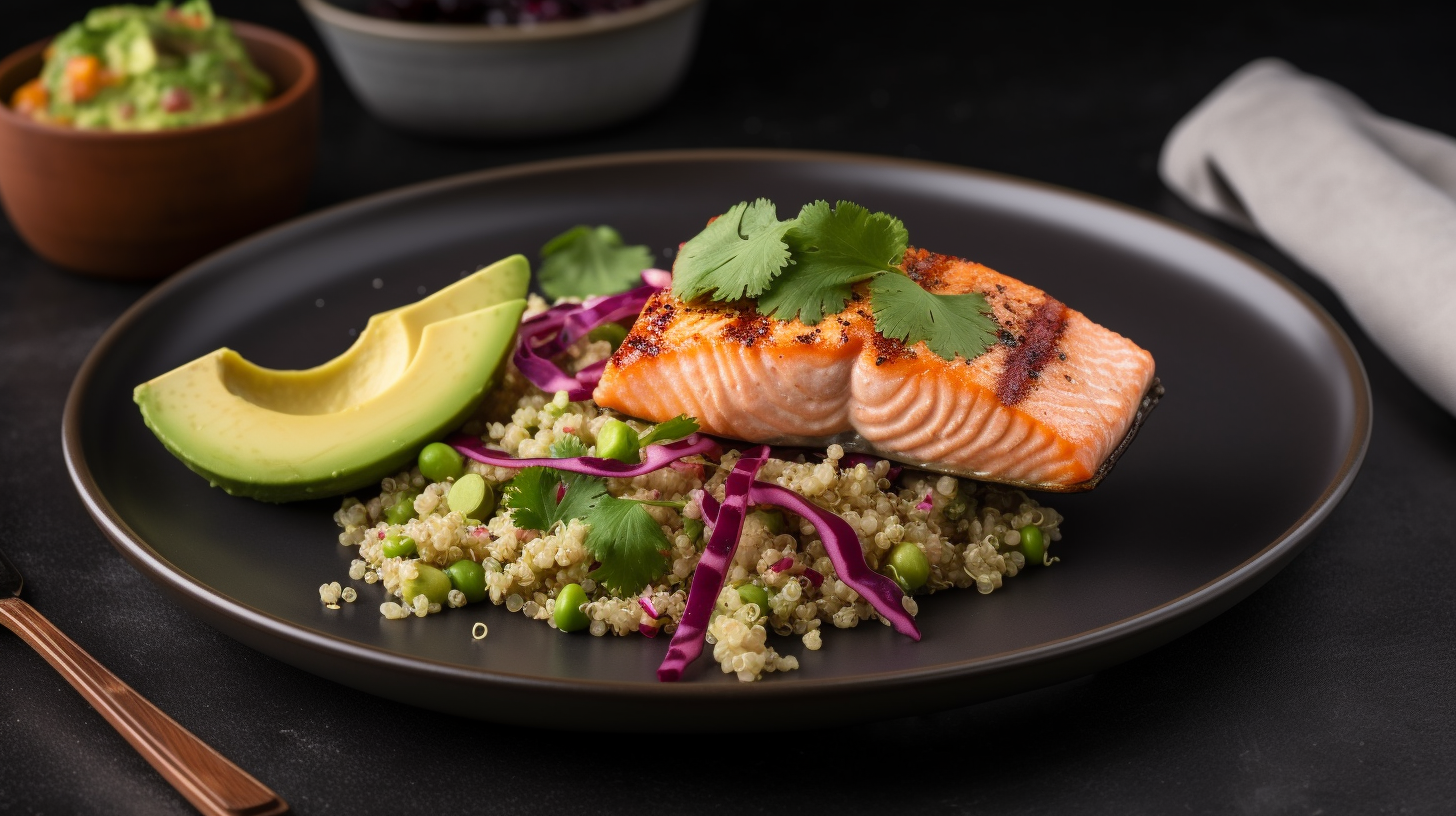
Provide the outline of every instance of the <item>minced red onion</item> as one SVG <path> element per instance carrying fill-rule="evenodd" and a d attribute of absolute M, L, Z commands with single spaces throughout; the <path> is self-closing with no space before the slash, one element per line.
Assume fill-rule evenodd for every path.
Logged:
<path fill-rule="evenodd" d="M 805 578 L 816 588 L 821 587 L 825 579 L 823 575 L 816 570 L 809 568 L 805 568 L 801 576 Z"/>
<path fill-rule="evenodd" d="M 643 596 L 638 598 L 638 603 L 646 613 L 654 619 L 662 617 L 651 601 L 650 597 Z"/>
<path fill-rule="evenodd" d="M 792 567 L 795 563 L 793 558 L 789 556 L 786 556 L 770 566 L 770 570 L 774 572 L 781 572 Z"/>

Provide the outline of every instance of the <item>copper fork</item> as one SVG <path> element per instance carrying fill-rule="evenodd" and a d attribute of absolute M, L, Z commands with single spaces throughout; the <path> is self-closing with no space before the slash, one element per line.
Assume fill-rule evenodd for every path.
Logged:
<path fill-rule="evenodd" d="M 290 811 L 283 799 L 185 729 L 119 679 L 18 596 L 23 582 L 18 570 L 0 552 L 0 624 L 13 631 L 57 670 L 154 768 L 201 812 L 210 816 L 276 816 Z"/>

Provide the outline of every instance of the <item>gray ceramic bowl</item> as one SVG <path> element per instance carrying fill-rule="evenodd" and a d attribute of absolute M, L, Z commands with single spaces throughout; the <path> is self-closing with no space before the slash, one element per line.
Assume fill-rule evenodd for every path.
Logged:
<path fill-rule="evenodd" d="M 414 131 L 447 136 L 508 138 L 572 132 L 607 125 L 647 110 L 667 96 L 681 78 L 693 52 L 703 8 L 702 0 L 655 0 L 633 9 L 581 19 L 526 26 L 501 26 L 399 22 L 367 16 L 343 0 L 300 0 L 357 97 L 374 115 L 395 126 Z"/>

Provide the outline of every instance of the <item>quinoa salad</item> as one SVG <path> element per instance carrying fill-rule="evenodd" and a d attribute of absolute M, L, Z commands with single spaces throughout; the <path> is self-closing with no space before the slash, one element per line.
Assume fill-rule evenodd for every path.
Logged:
<path fill-rule="evenodd" d="M 544 506 L 551 512 L 545 525 L 525 510 L 537 484 L 524 477 L 542 468 L 507 467 L 449 453 L 449 445 L 430 445 L 417 466 L 382 480 L 374 494 L 345 498 L 335 515 L 341 545 L 357 549 L 347 579 L 320 586 L 320 601 L 331 608 L 368 597 L 389 620 L 423 617 L 485 602 L 560 630 L 595 636 L 674 635 L 683 621 L 691 585 L 714 523 L 707 510 L 729 501 L 727 482 L 746 452 L 723 439 L 710 450 L 675 459 L 663 467 L 628 477 L 561 476 L 550 469 Z M 904 593 L 897 601 L 912 618 L 926 596 L 955 587 L 990 594 L 1030 565 L 1052 565 L 1049 544 L 1060 540 L 1061 514 L 1017 489 L 909 469 L 830 446 L 820 451 L 772 448 L 756 471 L 756 480 L 787 489 L 847 523 L 870 570 L 893 579 Z M 747 682 L 800 667 L 797 657 L 777 651 L 773 636 L 799 638 L 808 651 L 823 649 L 826 630 L 852 628 L 866 621 L 892 622 L 844 580 L 815 521 L 781 507 L 762 504 L 748 508 L 703 636 L 721 670 Z M 623 416 L 563 391 L 547 392 L 512 362 L 459 433 L 495 455 L 531 460 L 601 457 L 636 462 L 638 441 L 677 438 L 665 427 Z M 589 489 L 622 512 L 649 516 L 647 562 L 657 561 L 651 576 L 635 589 L 593 537 L 594 515 L 572 513 L 574 491 Z M 610 358 L 622 335 L 595 331 L 564 348 L 556 361 L 570 375 Z M 525 320 L 547 312 L 547 303 L 532 295 Z M 607 456 L 629 435 L 627 455 Z M 475 638 L 489 633 L 484 620 L 474 625 Z"/>

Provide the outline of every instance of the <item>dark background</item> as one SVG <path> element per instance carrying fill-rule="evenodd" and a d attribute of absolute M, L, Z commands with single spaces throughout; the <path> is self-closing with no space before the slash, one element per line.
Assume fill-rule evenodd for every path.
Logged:
<path fill-rule="evenodd" d="M 1192 214 L 1159 183 L 1154 165 L 1166 131 L 1222 78 L 1250 59 L 1273 54 L 1345 86 L 1383 113 L 1456 135 L 1456 8 L 1267 4 L 1190 11 L 1178 4 L 1151 15 L 1102 7 L 993 9 L 989 5 L 711 0 L 699 52 L 684 86 L 661 108 L 633 122 L 588 136 L 494 145 L 434 141 L 398 133 L 370 119 L 348 91 L 298 7 L 288 2 L 214 2 L 220 13 L 281 29 L 308 43 L 321 60 L 324 117 L 320 161 L 308 202 L 313 209 L 412 182 L 519 161 L 613 151 L 717 146 L 813 148 L 911 156 L 1011 173 L 1079 189 L 1161 213 L 1225 240 L 1281 270 L 1332 310 L 1361 349 L 1375 389 L 1375 432 L 1356 485 L 1301 556 L 1246 602 L 1190 635 L 1134 661 L 1072 683 L 931 716 L 842 729 L 795 721 L 794 711 L 765 710 L 762 736 L 613 738 L 497 727 L 386 702 L 316 678 L 243 647 L 184 614 L 112 551 L 76 499 L 60 457 L 60 411 L 72 376 L 95 339 L 147 287 L 86 280 L 46 265 L 0 220 L 0 544 L 27 577 L 26 598 L 134 688 L 286 798 L 299 813 L 522 812 L 558 814 L 671 810 L 732 814 L 794 811 L 1038 813 L 1448 813 L 1456 811 L 1456 609 L 1449 589 L 1456 578 L 1456 424 L 1376 351 L 1328 290 L 1265 243 Z M 189 813 L 191 808 L 38 657 L 12 636 L 0 633 L 0 813 Z M 0 53 L 53 33 L 81 15 L 90 2 L 0 3 Z M 1188 524 L 1237 524 L 1237 506 L 1221 517 L 1188 520 Z"/>

